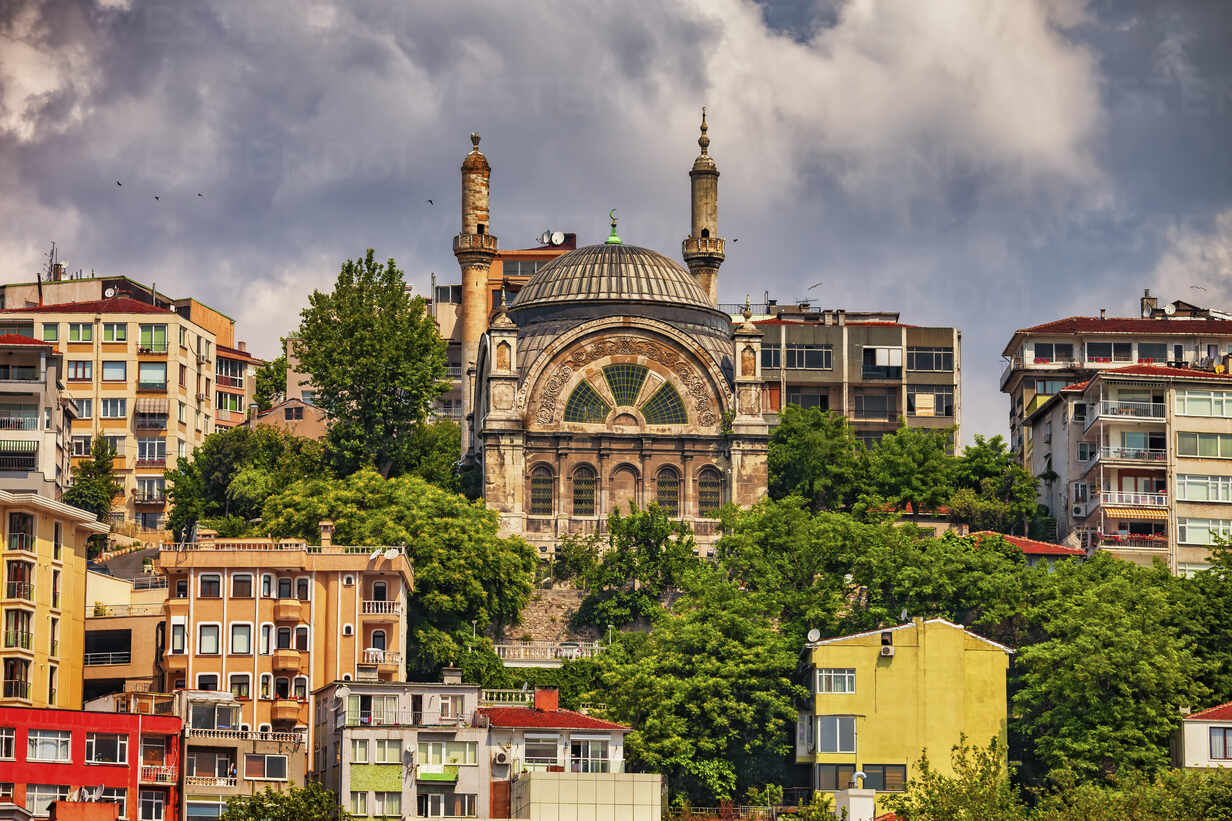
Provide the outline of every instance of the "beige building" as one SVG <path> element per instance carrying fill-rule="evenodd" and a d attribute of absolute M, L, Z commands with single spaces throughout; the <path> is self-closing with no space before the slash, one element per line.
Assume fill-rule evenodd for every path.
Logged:
<path fill-rule="evenodd" d="M 1174 735 L 1172 742 L 1173 766 L 1185 768 L 1232 768 L 1232 701 L 1220 705 L 1187 715 L 1182 719 L 1181 727 Z"/>
<path fill-rule="evenodd" d="M 0 335 L 0 444 L 0 489 L 12 491 L 29 491 L 59 500 L 71 479 L 71 440 L 72 424 L 78 413 L 76 404 L 64 391 L 64 360 L 53 344 L 16 334 Z"/>
<path fill-rule="evenodd" d="M 0 705 L 80 709 L 82 702 L 82 670 L 85 600 L 85 569 L 89 536 L 108 532 L 108 525 L 98 522 L 93 514 L 32 493 L 16 493 L 0 490 L 0 512 L 4 525 L 3 646 L 0 650 L 0 669 L 3 673 Z"/>
<path fill-rule="evenodd" d="M 159 564 L 169 583 L 165 610 L 167 644 L 162 661 L 169 689 L 229 691 L 243 706 L 238 721 L 257 730 L 290 731 L 313 727 L 311 692 L 329 681 L 406 681 L 405 638 L 407 634 L 407 603 L 412 587 L 411 565 L 401 548 L 346 547 L 332 544 L 332 525 L 323 522 L 321 545 L 311 546 L 300 540 L 228 540 L 206 537 L 182 549 L 163 550 Z"/>
<path fill-rule="evenodd" d="M 84 699 L 88 701 L 99 696 L 127 691 L 156 692 L 164 688 L 162 657 L 165 647 L 164 605 L 167 590 L 164 576 L 155 573 L 131 579 L 120 578 L 89 569 L 86 574 L 85 638 L 83 678 Z"/>
<path fill-rule="evenodd" d="M 1138 365 L 1098 371 L 1090 380 L 1060 389 L 1023 422 L 1032 442 L 1030 470 L 1044 476 L 1041 502 L 1049 506 L 1069 544 L 1109 551 L 1118 557 L 1146 565 L 1158 557 L 1175 573 L 1186 574 L 1209 567 L 1209 551 L 1217 539 L 1232 536 L 1232 398 L 1232 374 L 1152 365 Z"/>

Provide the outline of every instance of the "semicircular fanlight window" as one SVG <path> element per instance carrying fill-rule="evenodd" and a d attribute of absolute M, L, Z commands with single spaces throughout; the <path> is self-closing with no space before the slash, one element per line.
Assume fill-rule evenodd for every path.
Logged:
<path fill-rule="evenodd" d="M 647 424 L 654 425 L 683 424 L 687 423 L 687 416 L 683 402 L 678 393 L 672 385 L 665 383 L 644 403 L 640 409 Z"/>
<path fill-rule="evenodd" d="M 603 371 L 612 395 L 618 406 L 633 406 L 636 401 L 645 381 L 648 370 L 645 366 L 633 364 L 614 364 L 603 367 Z"/>
<path fill-rule="evenodd" d="M 567 422 L 601 422 L 605 420 L 610 408 L 600 395 L 586 382 L 582 381 L 572 391 L 566 404 L 563 419 Z"/>

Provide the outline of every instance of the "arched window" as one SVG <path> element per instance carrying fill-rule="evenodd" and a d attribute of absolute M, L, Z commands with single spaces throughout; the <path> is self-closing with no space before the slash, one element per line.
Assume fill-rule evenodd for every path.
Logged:
<path fill-rule="evenodd" d="M 386 649 L 386 634 L 384 630 L 377 629 L 372 631 L 370 647 L 376 649 L 382 650 Z"/>
<path fill-rule="evenodd" d="M 603 367 L 603 373 L 617 405 L 633 407 L 640 393 L 648 372 L 648 368 L 642 365 L 630 364 L 613 364 Z"/>
<path fill-rule="evenodd" d="M 642 405 L 641 410 L 647 424 L 652 425 L 683 424 L 687 423 L 687 415 L 683 402 L 678 393 L 672 385 L 665 383 Z"/>
<path fill-rule="evenodd" d="M 272 694 L 272 675 L 265 673 L 260 676 L 260 698 L 265 699 L 271 698 Z"/>
<path fill-rule="evenodd" d="M 268 574 L 263 574 L 261 584 L 262 596 L 266 598 L 272 597 L 272 576 Z"/>
<path fill-rule="evenodd" d="M 554 479 L 550 470 L 546 467 L 541 465 L 533 470 L 531 476 L 531 498 L 530 511 L 532 515 L 552 515 L 554 511 Z"/>
<path fill-rule="evenodd" d="M 582 465 L 575 470 L 573 478 L 572 511 L 572 516 L 596 516 L 596 473 L 589 465 Z"/>
<path fill-rule="evenodd" d="M 589 383 L 582 381 L 572 391 L 566 404 L 563 416 L 564 422 L 580 422 L 584 423 L 603 422 L 606 418 L 611 408 Z"/>
<path fill-rule="evenodd" d="M 286 677 L 279 677 L 275 679 L 275 697 L 279 699 L 286 699 L 290 697 L 290 680 Z"/>
<path fill-rule="evenodd" d="M 387 584 L 383 581 L 375 581 L 372 585 L 372 600 L 382 602 L 386 601 L 387 591 Z"/>
<path fill-rule="evenodd" d="M 656 479 L 656 501 L 670 516 L 678 516 L 680 509 L 680 483 L 679 476 L 674 469 L 664 467 L 658 473 Z"/>
<path fill-rule="evenodd" d="M 344 624 L 342 634 L 345 636 L 351 636 L 353 633 L 353 628 L 352 624 L 348 623 Z"/>
<path fill-rule="evenodd" d="M 704 468 L 698 476 L 698 503 L 699 515 L 705 517 L 716 517 L 718 511 L 722 504 L 723 488 L 722 478 L 718 471 L 713 468 Z"/>
<path fill-rule="evenodd" d="M 300 700 L 307 700 L 307 678 L 303 676 L 298 676 L 294 679 L 293 688 L 293 697 Z"/>

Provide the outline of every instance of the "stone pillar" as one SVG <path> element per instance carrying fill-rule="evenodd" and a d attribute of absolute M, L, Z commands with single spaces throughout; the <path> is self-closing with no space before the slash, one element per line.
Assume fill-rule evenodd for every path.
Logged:
<path fill-rule="evenodd" d="M 475 398 L 484 404 L 474 409 L 474 424 L 479 432 L 476 438 L 483 456 L 484 485 L 483 492 L 486 505 L 500 514 L 502 533 L 523 533 L 525 528 L 526 469 L 524 447 L 525 440 L 522 422 L 515 405 L 519 374 L 517 363 L 517 327 L 502 310 L 492 320 L 487 339 L 487 354 L 482 365 L 483 372 L 476 377 L 476 384 L 486 385 L 486 390 Z"/>
<path fill-rule="evenodd" d="M 745 321 L 733 330 L 733 360 L 735 364 L 734 407 L 731 435 L 731 501 L 742 507 L 751 506 L 764 497 L 768 485 L 767 460 L 769 429 L 763 413 L 761 381 L 761 353 L 762 331 L 751 322 L 751 310 L 746 306 L 743 316 Z"/>

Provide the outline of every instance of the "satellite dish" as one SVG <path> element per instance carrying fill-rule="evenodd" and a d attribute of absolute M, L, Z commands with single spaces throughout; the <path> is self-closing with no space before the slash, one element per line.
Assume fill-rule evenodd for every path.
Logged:
<path fill-rule="evenodd" d="M 1176 312 L 1176 307 L 1174 303 L 1169 303 L 1165 305 L 1164 310 L 1167 315 L 1174 315 Z"/>
<path fill-rule="evenodd" d="M 1142 318 L 1151 318 L 1152 314 L 1152 308 L 1149 306 L 1143 306 L 1142 313 Z"/>
<path fill-rule="evenodd" d="M 816 642 L 820 640 L 821 634 L 819 630 L 815 628 L 809 630 L 807 634 L 807 638 L 809 642 Z"/>
<path fill-rule="evenodd" d="M 565 237 L 565 233 L 558 231 L 556 231 L 551 233 L 550 239 L 553 246 L 558 246 L 564 243 Z"/>
<path fill-rule="evenodd" d="M 384 559 L 391 560 L 397 558 L 399 554 L 399 550 L 395 548 L 388 548 L 384 553 Z"/>
<path fill-rule="evenodd" d="M 116 296 L 116 289 L 113 287 L 107 288 L 104 292 L 104 298 L 112 298 Z"/>
<path fill-rule="evenodd" d="M 369 561 L 374 561 L 381 556 L 382 551 L 378 547 L 378 549 L 372 552 L 369 557 Z"/>
<path fill-rule="evenodd" d="M 553 236 L 552 232 L 549 230 L 545 230 L 537 239 L 541 245 L 547 245 L 551 240 Z"/>

